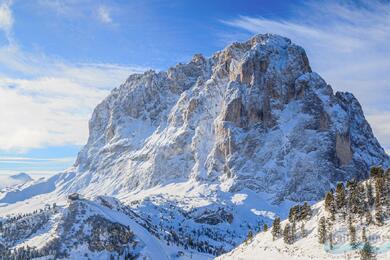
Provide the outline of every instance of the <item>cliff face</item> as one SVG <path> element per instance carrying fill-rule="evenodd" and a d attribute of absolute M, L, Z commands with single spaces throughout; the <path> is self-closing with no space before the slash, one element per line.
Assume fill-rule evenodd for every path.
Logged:
<path fill-rule="evenodd" d="M 208 58 L 196 54 L 188 64 L 180 64 L 164 72 L 149 71 L 144 73 L 130 76 L 124 84 L 117 88 L 96 108 L 90 121 L 90 136 L 87 144 L 80 153 L 74 168 L 75 177 L 60 188 L 66 192 L 82 190 L 115 194 L 124 191 L 136 191 L 172 182 L 194 181 L 218 184 L 222 190 L 237 191 L 248 188 L 254 191 L 272 193 L 277 201 L 288 199 L 298 201 L 318 199 L 338 181 L 363 177 L 370 166 L 378 164 L 388 165 L 389 159 L 374 136 L 358 102 L 351 93 L 333 93 L 332 88 L 316 73 L 312 72 L 304 50 L 287 39 L 276 35 L 267 34 L 256 36 L 244 43 L 235 43 Z"/>

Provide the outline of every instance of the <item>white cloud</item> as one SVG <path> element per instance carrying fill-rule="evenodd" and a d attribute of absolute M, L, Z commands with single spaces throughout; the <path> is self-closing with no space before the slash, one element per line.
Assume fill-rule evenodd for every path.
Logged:
<path fill-rule="evenodd" d="M 85 143 L 88 135 L 87 123 L 93 108 L 108 94 L 109 90 L 117 86 L 126 79 L 129 74 L 140 70 L 134 68 L 100 64 L 84 64 L 73 66 L 62 63 L 56 63 L 44 64 L 42 71 L 37 68 L 39 76 L 33 76 L 27 79 L 15 77 L 0 76 L 0 96 L 2 100 L 0 104 L 0 116 L 1 120 L 0 135 L 0 150 L 14 150 L 22 152 L 29 149 L 52 145 L 81 145 Z M 32 64 L 23 63 L 21 67 L 27 67 Z M 45 71 L 45 67 L 52 66 L 51 70 Z M 45 77 L 39 74 L 46 74 Z"/>
<path fill-rule="evenodd" d="M 74 157 L 70 157 L 52 158 L 44 158 L 26 157 L 0 157 L 0 162 L 3 163 L 22 163 L 49 162 L 68 162 L 70 163 L 74 161 Z"/>
<path fill-rule="evenodd" d="M 48 146 L 75 145 L 81 145 L 86 142 L 88 134 L 88 120 L 94 107 L 115 87 L 119 86 L 131 73 L 141 72 L 144 68 L 124 66 L 113 64 L 71 64 L 58 58 L 53 58 L 41 53 L 31 53 L 21 50 L 14 40 L 5 45 L 0 47 L 0 95 L 1 99 L 0 106 L 0 151 L 24 152 L 30 149 Z M 7 37 L 12 32 L 12 17 L 9 2 L 3 2 L 0 8 L 0 28 L 5 32 Z"/>
<path fill-rule="evenodd" d="M 10 39 L 10 34 L 13 23 L 13 17 L 12 12 L 10 8 L 12 1 L 8 0 L 4 0 L 4 1 L 0 3 L 0 29 L 4 31 L 8 39 L 9 37 Z"/>
<path fill-rule="evenodd" d="M 109 24 L 112 23 L 112 20 L 110 11 L 108 7 L 104 6 L 99 6 L 97 11 L 99 20 L 103 23 Z"/>
<path fill-rule="evenodd" d="M 374 112 L 368 115 L 367 118 L 371 124 L 375 126 L 375 132 L 378 137 L 382 140 L 390 140 L 390 111 L 385 111 L 383 112 Z M 390 154 L 390 143 L 388 142 L 384 142 L 384 147 L 387 151 L 388 154 Z"/>
<path fill-rule="evenodd" d="M 270 32 L 285 36 L 305 48 L 309 57 L 313 70 L 319 73 L 337 90 L 352 92 L 361 103 L 369 121 L 372 125 L 374 132 L 384 147 L 390 147 L 390 128 L 388 122 L 390 122 L 390 43 L 390 3 L 382 1 L 351 1 L 337 2 L 311 1 L 293 11 L 291 18 L 285 20 L 256 17 L 241 16 L 235 19 L 223 22 L 228 25 L 241 29 L 250 33 L 265 33 Z M 221 36 L 225 39 L 232 39 L 237 35 L 237 31 L 231 36 L 227 34 Z"/>

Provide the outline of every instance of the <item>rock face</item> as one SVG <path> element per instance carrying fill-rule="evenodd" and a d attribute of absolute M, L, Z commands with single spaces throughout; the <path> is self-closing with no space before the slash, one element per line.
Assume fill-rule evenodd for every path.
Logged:
<path fill-rule="evenodd" d="M 163 72 L 148 71 L 143 74 L 131 75 L 125 83 L 114 90 L 95 110 L 89 124 L 90 134 L 88 142 L 79 154 L 73 170 L 75 177 L 59 184 L 64 192 L 89 191 L 115 194 L 125 191 L 136 191 L 172 182 L 185 181 L 209 182 L 220 185 L 223 190 L 236 191 L 248 188 L 256 192 L 265 192 L 273 194 L 276 201 L 287 199 L 297 201 L 318 199 L 338 181 L 364 177 L 370 166 L 379 164 L 388 165 L 390 160 L 374 136 L 358 102 L 351 93 L 334 93 L 331 87 L 316 73 L 311 70 L 305 51 L 287 39 L 276 35 L 267 34 L 256 36 L 244 43 L 234 43 L 209 58 L 196 54 L 188 64 L 180 64 Z"/>

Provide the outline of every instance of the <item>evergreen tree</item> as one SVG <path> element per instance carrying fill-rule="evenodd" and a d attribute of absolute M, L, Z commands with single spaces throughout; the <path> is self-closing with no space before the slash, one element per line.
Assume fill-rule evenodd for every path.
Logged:
<path fill-rule="evenodd" d="M 318 225 L 318 240 L 320 244 L 324 244 L 326 240 L 326 221 L 324 216 L 320 218 Z"/>
<path fill-rule="evenodd" d="M 366 242 L 363 247 L 360 251 L 360 259 L 363 260 L 372 260 L 376 259 L 375 253 L 373 248 L 370 244 L 369 242 Z"/>
<path fill-rule="evenodd" d="M 372 188 L 371 180 L 367 180 L 366 183 L 366 193 L 368 206 L 371 207 L 373 206 L 375 201 L 373 193 L 373 186 Z"/>
<path fill-rule="evenodd" d="M 388 168 L 385 173 L 384 176 L 386 184 L 386 186 L 387 194 L 390 195 L 390 168 Z"/>
<path fill-rule="evenodd" d="M 247 235 L 246 242 L 249 243 L 253 240 L 253 234 L 251 230 L 249 230 Z"/>
<path fill-rule="evenodd" d="M 291 208 L 290 207 L 289 213 L 289 217 L 288 215 L 289 220 L 291 223 L 298 219 L 298 216 L 300 212 L 300 206 L 298 205 L 296 205 Z"/>
<path fill-rule="evenodd" d="M 383 177 L 384 173 L 384 171 L 382 167 L 372 167 L 370 171 L 371 177 L 375 178 L 382 177 Z"/>
<path fill-rule="evenodd" d="M 360 202 L 361 194 L 359 194 L 358 183 L 354 180 L 347 182 L 348 196 L 348 207 L 349 213 L 355 214 L 360 213 L 359 206 Z"/>
<path fill-rule="evenodd" d="M 287 223 L 284 228 L 283 233 L 283 240 L 286 244 L 290 244 L 292 243 L 291 232 L 291 228 L 289 223 Z"/>
<path fill-rule="evenodd" d="M 291 226 L 291 237 L 290 235 L 291 239 L 291 243 L 293 243 L 295 241 L 296 235 L 296 222 L 294 221 Z"/>
<path fill-rule="evenodd" d="M 300 219 L 305 220 L 306 220 L 312 216 L 312 213 L 311 206 L 305 201 L 302 207 L 302 218 Z"/>
<path fill-rule="evenodd" d="M 380 207 L 376 208 L 375 215 L 375 221 L 378 226 L 384 225 L 383 224 L 383 214 L 382 209 L 383 208 Z"/>
<path fill-rule="evenodd" d="M 279 217 L 276 217 L 273 222 L 272 229 L 271 233 L 272 231 L 273 240 L 274 240 L 279 237 L 281 233 L 281 229 L 280 222 L 281 222 Z"/>
<path fill-rule="evenodd" d="M 378 178 L 375 178 L 375 206 L 378 207 L 383 206 L 385 201 L 385 197 L 384 182 L 384 178 L 380 177 L 376 177 Z"/>
<path fill-rule="evenodd" d="M 359 184 L 357 187 L 357 192 L 359 195 L 357 196 L 355 202 L 356 200 L 357 206 L 356 204 L 357 212 L 357 214 L 360 216 L 361 220 L 364 215 L 366 211 L 367 212 L 369 208 L 366 201 L 364 196 L 361 195 L 366 193 L 364 184 Z"/>
<path fill-rule="evenodd" d="M 349 229 L 350 245 L 353 247 L 351 248 L 356 248 L 356 229 L 353 225 L 352 222 L 350 222 L 348 230 Z"/>
<path fill-rule="evenodd" d="M 331 219 L 327 219 L 327 223 L 328 229 L 326 232 L 328 236 L 330 250 L 334 249 L 333 248 L 333 221 Z"/>
<path fill-rule="evenodd" d="M 268 225 L 265 223 L 263 226 L 263 231 L 266 232 L 268 231 Z"/>
<path fill-rule="evenodd" d="M 340 210 L 344 209 L 344 208 L 346 204 L 346 194 L 345 189 L 343 183 L 341 183 L 341 182 L 337 184 L 336 191 L 336 209 L 340 211 Z"/>
<path fill-rule="evenodd" d="M 305 223 L 303 222 L 302 221 L 300 228 L 301 235 L 302 239 L 304 237 L 306 237 Z"/>
<path fill-rule="evenodd" d="M 362 229 L 362 240 L 365 244 L 368 240 L 366 234 L 366 229 L 364 226 Z"/>
<path fill-rule="evenodd" d="M 333 234 L 331 230 L 328 234 L 329 242 L 329 247 L 331 251 L 333 248 Z"/>
<path fill-rule="evenodd" d="M 334 220 L 335 218 L 335 208 L 333 192 L 329 192 L 326 194 L 325 201 L 325 210 L 329 212 L 331 215 L 331 219 Z"/>
<path fill-rule="evenodd" d="M 368 212 L 367 210 L 366 214 L 365 219 L 366 217 L 366 225 L 370 225 L 372 222 L 373 221 L 372 216 L 369 210 Z"/>

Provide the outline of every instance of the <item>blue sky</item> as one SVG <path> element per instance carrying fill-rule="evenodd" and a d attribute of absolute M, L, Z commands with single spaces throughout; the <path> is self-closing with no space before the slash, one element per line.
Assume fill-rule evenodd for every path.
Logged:
<path fill-rule="evenodd" d="M 149 69 L 162 70 L 179 62 L 187 62 L 195 52 L 208 56 L 234 41 L 244 40 L 257 33 L 273 32 L 286 36 L 306 49 L 313 68 L 336 90 L 349 91 L 357 96 L 382 145 L 390 151 L 390 70 L 390 5 L 388 1 L 261 1 L 212 0 L 208 1 L 158 0 L 107 1 L 77 0 L 62 1 L 52 0 L 2 0 L 0 7 L 0 174 L 7 174 L 23 171 L 35 176 L 46 176 L 57 172 L 71 165 L 79 149 L 86 141 L 88 134 L 88 120 L 95 105 L 132 73 Z"/>

